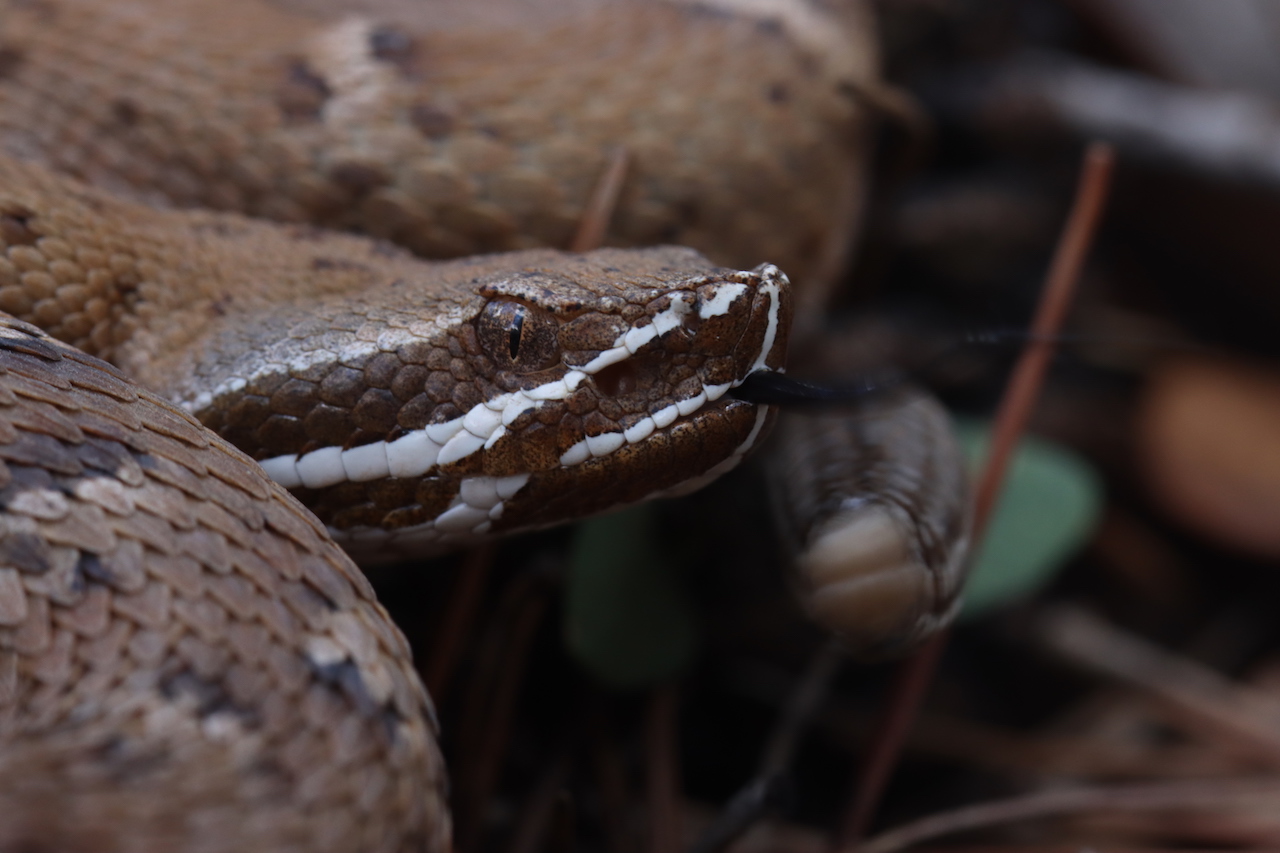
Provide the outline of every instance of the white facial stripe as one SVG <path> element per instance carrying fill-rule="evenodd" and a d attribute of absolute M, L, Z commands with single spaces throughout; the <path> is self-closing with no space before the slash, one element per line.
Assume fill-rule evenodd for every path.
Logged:
<path fill-rule="evenodd" d="M 449 464 L 496 442 L 506 430 L 504 421 L 511 422 L 522 413 L 536 407 L 546 400 L 563 400 L 574 391 L 587 374 L 578 370 L 571 370 L 563 378 L 532 389 L 507 393 L 475 406 L 464 416 L 413 431 L 391 442 L 377 442 L 348 450 L 333 447 L 321 449 L 301 456 L 291 454 L 271 458 L 259 462 L 272 478 L 289 488 L 305 485 L 316 489 L 308 481 L 331 485 L 348 480 L 355 482 L 377 479 L 383 476 L 406 477 L 420 476 L 436 466 Z M 374 444 L 382 446 L 387 462 L 387 474 L 375 473 L 378 469 L 364 462 L 374 453 L 370 449 Z M 344 473 L 341 479 L 333 479 L 337 471 L 329 460 L 336 450 L 339 454 L 339 464 Z"/>
<path fill-rule="evenodd" d="M 648 343 L 682 324 L 683 320 L 691 311 L 687 294 L 679 293 L 672 296 L 669 307 L 653 317 L 649 324 L 641 327 L 633 327 L 618 337 L 611 348 L 603 351 L 580 369 L 587 374 L 594 374 L 606 367 L 632 356 Z"/>
<path fill-rule="evenodd" d="M 252 366 L 243 376 L 232 376 L 223 380 L 210 391 L 203 391 L 190 398 L 179 398 L 176 402 L 187 411 L 196 412 L 211 405 L 219 396 L 240 391 L 251 383 L 258 384 L 266 380 L 303 375 L 315 366 L 331 363 L 353 366 L 370 356 L 379 353 L 394 353 L 407 345 L 415 343 L 454 326 L 461 321 L 467 310 L 465 306 L 459 306 L 433 319 L 416 321 L 405 327 L 394 327 L 381 330 L 375 340 L 363 340 L 358 337 L 359 331 L 338 338 L 340 350 L 327 345 L 287 356 L 257 354 L 251 362 Z M 285 340 L 283 346 L 298 343 Z"/>
<path fill-rule="evenodd" d="M 769 295 L 770 301 L 766 330 L 759 354 L 750 372 L 769 369 L 766 362 L 769 355 L 775 344 L 779 322 L 780 296 L 778 279 L 782 274 L 777 268 L 769 265 L 761 270 L 767 280 L 765 284 L 761 286 L 760 291 Z"/>
<path fill-rule="evenodd" d="M 580 368 L 569 370 L 563 377 L 531 389 L 506 393 L 476 405 L 461 417 L 415 430 L 391 442 L 377 442 L 346 450 L 330 446 L 301 456 L 293 454 L 274 457 L 260 462 L 271 477 L 288 488 L 322 488 L 346 481 L 361 482 L 386 477 L 417 477 L 436 467 L 459 461 L 484 448 L 492 448 L 519 416 L 545 402 L 566 400 L 588 376 L 632 356 L 646 344 L 680 326 L 693 309 L 687 293 L 675 293 L 668 307 L 654 316 L 648 325 L 631 328 L 616 339 L 614 345 Z M 665 429 L 679 417 L 687 416 L 740 383 L 736 382 L 707 386 L 698 394 L 663 409 L 628 430 L 591 437 L 571 447 L 560 460 L 566 466 L 607 455 L 627 444 L 644 440 L 656 429 Z M 749 289 L 743 283 L 723 283 L 701 304 L 697 315 L 705 320 L 726 313 Z M 767 267 L 763 270 L 768 282 L 761 288 L 771 296 L 769 319 L 763 347 L 751 370 L 760 369 L 776 337 L 779 300 L 776 268 Z M 370 354 L 403 344 L 402 333 L 377 342 L 357 344 L 358 354 Z M 333 357 L 328 353 L 308 353 L 289 366 L 300 369 Z M 226 390 L 221 385 L 214 395 Z"/>
<path fill-rule="evenodd" d="M 725 284 L 715 289 L 715 294 L 712 299 L 703 301 L 699 311 L 699 316 L 704 320 L 726 313 L 733 302 L 741 296 L 747 289 L 746 284 Z"/>
<path fill-rule="evenodd" d="M 506 501 L 515 496 L 528 482 L 530 475 L 522 474 L 500 478 L 484 476 L 465 478 L 461 481 L 458 494 L 448 508 L 434 519 L 419 525 L 392 530 L 364 527 L 344 530 L 329 528 L 335 540 L 346 547 L 358 561 L 366 566 L 378 560 L 391 561 L 402 555 L 429 553 L 434 546 L 486 534 L 494 522 L 502 517 Z"/>

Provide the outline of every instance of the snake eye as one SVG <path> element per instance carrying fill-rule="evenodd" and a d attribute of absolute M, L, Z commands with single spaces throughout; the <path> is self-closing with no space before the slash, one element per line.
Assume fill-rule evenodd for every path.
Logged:
<path fill-rule="evenodd" d="M 561 360 L 557 336 L 558 326 L 555 320 L 543 312 L 518 302 L 501 300 L 490 302 L 484 309 L 477 321 L 477 330 L 481 344 L 500 369 L 524 373 L 540 371 L 553 366 Z"/>

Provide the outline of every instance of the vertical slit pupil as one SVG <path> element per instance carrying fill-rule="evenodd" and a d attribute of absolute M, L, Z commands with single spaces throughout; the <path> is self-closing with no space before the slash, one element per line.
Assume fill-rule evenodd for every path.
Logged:
<path fill-rule="evenodd" d="M 510 357 L 513 361 L 517 360 L 518 356 L 524 318 L 524 312 L 518 310 L 513 314 L 511 325 L 508 331 L 508 344 Z"/>

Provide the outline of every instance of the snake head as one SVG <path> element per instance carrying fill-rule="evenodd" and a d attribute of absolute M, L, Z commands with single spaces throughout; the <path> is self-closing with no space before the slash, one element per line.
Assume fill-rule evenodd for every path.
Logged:
<path fill-rule="evenodd" d="M 382 433 L 367 429 L 325 446 L 313 437 L 301 454 L 255 451 L 269 475 L 299 494 L 357 560 L 369 564 L 444 550 L 493 533 L 543 527 L 655 497 L 692 491 L 731 468 L 764 437 L 774 409 L 735 399 L 727 393 L 756 371 L 782 369 L 791 317 L 790 284 L 771 264 L 746 272 L 716 268 L 692 250 L 666 248 L 649 250 L 603 250 L 578 256 L 543 251 L 442 264 L 446 312 L 419 332 L 386 333 L 361 356 L 343 355 L 338 370 L 368 378 L 376 361 L 393 363 L 381 385 L 349 396 L 350 413 L 382 408 L 390 427 Z M 412 286 L 377 295 L 407 305 L 414 299 Z M 317 385 L 333 384 L 331 373 Z"/>

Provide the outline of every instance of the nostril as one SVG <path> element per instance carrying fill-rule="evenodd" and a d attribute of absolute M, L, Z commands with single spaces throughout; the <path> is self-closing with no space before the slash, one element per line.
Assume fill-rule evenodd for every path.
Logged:
<path fill-rule="evenodd" d="M 638 387 L 638 377 L 636 369 L 630 360 L 625 360 L 608 366 L 593 375 L 593 379 L 600 392 L 606 396 L 613 397 L 624 395 L 636 391 Z"/>

